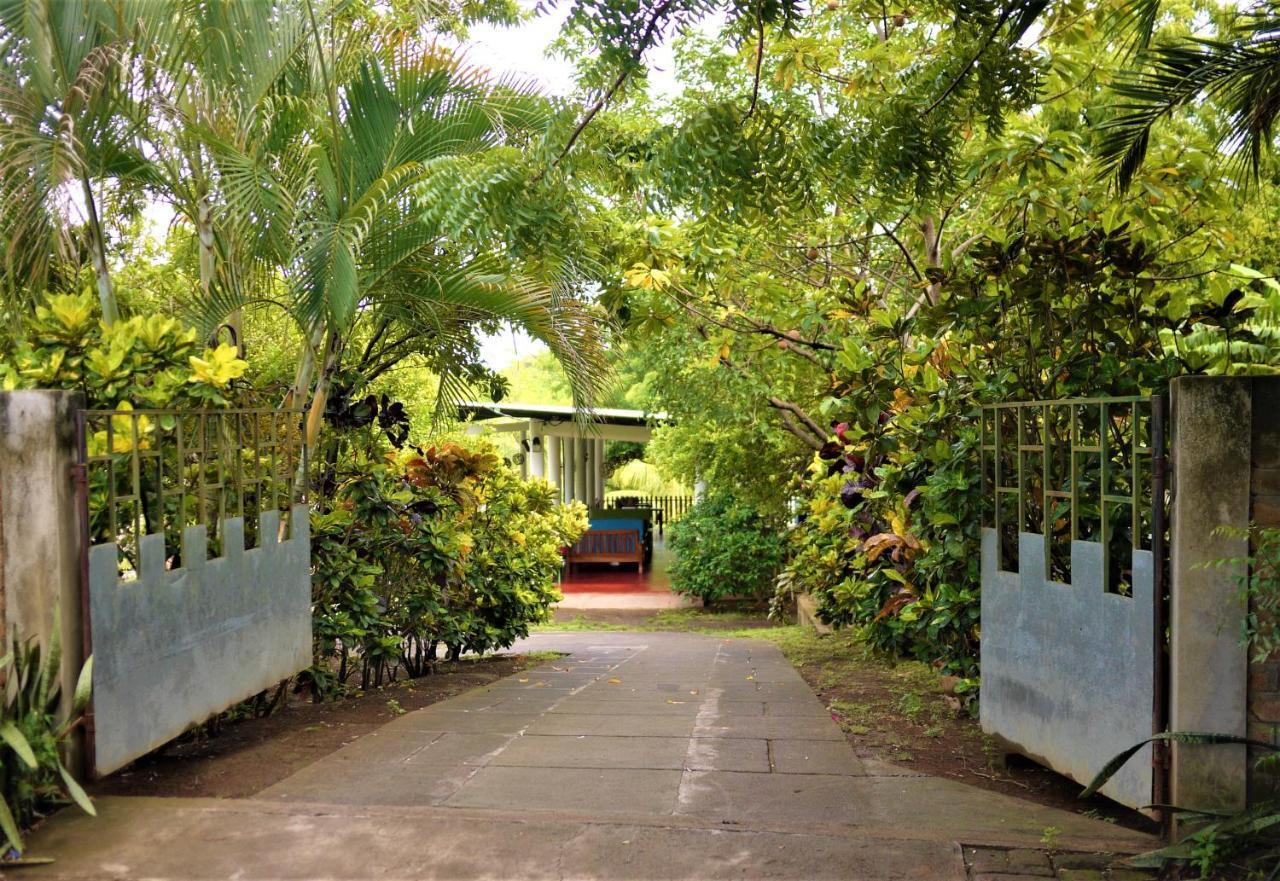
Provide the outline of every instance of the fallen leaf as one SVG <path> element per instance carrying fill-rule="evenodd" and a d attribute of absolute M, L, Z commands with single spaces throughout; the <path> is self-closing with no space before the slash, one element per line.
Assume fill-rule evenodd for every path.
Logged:
<path fill-rule="evenodd" d="M 621 684 L 621 680 L 616 678 L 610 678 L 607 682 L 611 685 L 616 685 Z"/>
<path fill-rule="evenodd" d="M 747 681 L 754 681 L 754 676 L 749 674 L 746 678 Z"/>
<path fill-rule="evenodd" d="M 681 704 L 685 703 L 684 701 L 680 701 L 671 699 L 667 699 L 667 703 L 670 704 Z"/>
<path fill-rule="evenodd" d="M 529 678 L 520 678 L 517 682 L 523 683 L 527 683 L 530 681 Z"/>
<path fill-rule="evenodd" d="M 539 681 L 532 686 L 535 687 L 547 687 L 548 683 L 544 681 Z"/>
<path fill-rule="evenodd" d="M 698 689 L 694 689 L 689 692 L 691 696 L 692 695 L 696 695 L 700 694 Z"/>

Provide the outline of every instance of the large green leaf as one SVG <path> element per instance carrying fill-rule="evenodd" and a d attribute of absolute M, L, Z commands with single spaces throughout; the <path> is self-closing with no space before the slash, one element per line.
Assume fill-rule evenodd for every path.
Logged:
<path fill-rule="evenodd" d="M 4 798 L 0 796 L 0 827 L 9 843 L 16 850 L 21 852 L 24 846 L 20 831 L 10 808 Z"/>
<path fill-rule="evenodd" d="M 10 747 L 24 764 L 33 769 L 37 767 L 37 759 L 27 739 L 11 720 L 7 720 L 0 724 L 0 739 Z"/>
<path fill-rule="evenodd" d="M 96 809 L 87 794 L 66 768 L 59 763 L 58 768 L 67 792 L 80 808 L 92 816 L 96 816 Z"/>
<path fill-rule="evenodd" d="M 79 675 L 75 689 L 72 707 L 72 716 L 77 716 L 83 712 L 91 698 L 93 677 L 93 657 L 91 654 L 86 660 Z"/>
<path fill-rule="evenodd" d="M 1119 753 L 1106 763 L 1081 794 L 1081 798 L 1091 797 L 1109 780 L 1135 755 L 1145 746 L 1154 742 L 1172 742 L 1188 744 L 1231 744 L 1255 746 L 1271 750 L 1279 748 L 1274 744 L 1239 736 L 1216 733 L 1182 732 L 1162 732 L 1138 743 Z"/>

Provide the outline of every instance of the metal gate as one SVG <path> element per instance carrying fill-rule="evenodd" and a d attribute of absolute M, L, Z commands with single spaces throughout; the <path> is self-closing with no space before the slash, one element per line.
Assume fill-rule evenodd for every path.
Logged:
<path fill-rule="evenodd" d="M 1158 396 L 1097 398 L 996 404 L 982 409 L 981 460 L 986 513 L 982 531 L 982 687 L 980 707 L 982 729 L 1008 746 L 1082 783 L 1088 783 L 1107 759 L 1165 727 L 1164 518 L 1164 399 Z M 1163 778 L 1148 747 L 1101 789 L 1104 795 L 1134 808 L 1163 802 Z"/>
<path fill-rule="evenodd" d="M 93 773 L 106 774 L 149 752 L 195 725 L 309 666 L 311 660 L 309 508 L 305 497 L 307 457 L 300 411 L 229 409 L 80 411 L 77 427 L 79 451 L 77 482 L 82 518 L 82 593 L 85 651 L 94 655 L 92 712 L 88 718 L 88 752 Z"/>

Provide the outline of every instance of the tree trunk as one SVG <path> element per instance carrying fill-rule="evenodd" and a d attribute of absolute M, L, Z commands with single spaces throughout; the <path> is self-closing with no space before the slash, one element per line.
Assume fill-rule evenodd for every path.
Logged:
<path fill-rule="evenodd" d="M 925 264 L 928 269 L 941 269 L 940 253 L 941 245 L 941 235 L 934 217 L 930 215 L 924 218 L 922 229 L 926 254 Z M 940 283 L 932 280 L 926 289 L 927 298 L 930 305 L 936 305 L 940 295 Z"/>
<path fill-rule="evenodd" d="M 306 441 L 313 448 L 323 422 L 323 418 L 333 375 L 337 368 L 343 348 L 342 340 L 335 331 L 330 330 L 327 334 L 323 360 L 312 397 L 306 424 Z"/>
<path fill-rule="evenodd" d="M 92 190 L 88 177 L 82 174 L 81 181 L 87 211 L 90 236 L 89 244 L 102 314 L 103 323 L 109 326 L 115 323 L 118 318 L 118 308 L 112 281 L 107 266 L 105 250 L 105 241 Z"/>
<path fill-rule="evenodd" d="M 212 209 L 209 196 L 206 191 L 198 200 L 195 222 L 198 238 L 200 283 L 204 302 L 211 302 L 213 295 L 213 288 L 217 270 L 217 252 L 216 241 L 212 218 Z M 232 329 L 239 356 L 243 358 L 245 353 L 242 310 L 238 308 L 227 315 L 225 323 Z"/>

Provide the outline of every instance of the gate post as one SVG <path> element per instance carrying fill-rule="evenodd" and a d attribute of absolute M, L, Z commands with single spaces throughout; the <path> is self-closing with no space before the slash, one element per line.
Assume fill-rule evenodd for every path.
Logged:
<path fill-rule="evenodd" d="M 1250 525 L 1254 379 L 1246 377 L 1193 377 L 1176 378 L 1171 385 L 1171 454 L 1173 490 L 1170 531 L 1170 679 L 1169 730 L 1246 735 L 1248 656 L 1242 637 L 1246 609 L 1240 585 L 1248 573 L 1244 563 L 1207 567 L 1210 562 L 1248 555 L 1248 541 L 1242 534 L 1218 535 L 1219 526 L 1243 531 Z M 1246 808 L 1249 766 L 1245 746 L 1173 744 L 1169 794 L 1172 804 L 1191 809 L 1232 812 Z"/>
<path fill-rule="evenodd" d="M 73 468 L 78 460 L 76 422 L 84 397 L 75 392 L 32 390 L 0 393 L 0 632 L 0 638 L 8 640 L 12 632 L 24 639 L 34 636 L 47 647 L 57 609 L 60 616 L 62 657 L 60 677 L 63 712 L 69 710 L 84 657 L 82 639 L 80 511 L 76 499 Z M 72 769 L 80 766 L 83 755 L 79 729 L 67 756 Z"/>

